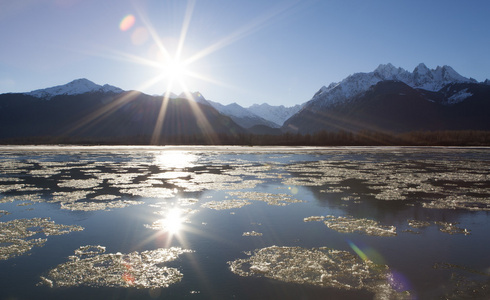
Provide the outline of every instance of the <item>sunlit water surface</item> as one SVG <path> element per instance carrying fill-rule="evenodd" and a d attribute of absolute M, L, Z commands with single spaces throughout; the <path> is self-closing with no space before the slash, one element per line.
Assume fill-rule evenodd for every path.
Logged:
<path fill-rule="evenodd" d="M 458 299 L 463 298 L 486 299 L 490 298 L 490 148 L 289 148 L 227 147 L 46 147 L 0 147 L 0 299 L 181 299 Z"/>

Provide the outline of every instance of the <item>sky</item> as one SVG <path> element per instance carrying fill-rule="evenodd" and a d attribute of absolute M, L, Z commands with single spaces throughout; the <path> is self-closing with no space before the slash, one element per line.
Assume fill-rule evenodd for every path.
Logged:
<path fill-rule="evenodd" d="M 206 99 L 226 104 L 235 102 L 245 107 L 258 103 L 291 106 L 308 101 L 322 86 L 337 82 L 356 72 L 371 72 L 380 64 L 392 63 L 411 72 L 422 61 L 431 69 L 445 65 L 451 66 L 461 75 L 483 81 L 490 76 L 490 1 L 484 0 L 463 1 L 459 0 L 406 1 L 400 0 L 373 1 L 335 0 L 276 1 L 250 0 L 245 1 L 223 0 L 168 1 L 164 0 L 0 0 L 0 93 L 29 91 L 64 84 L 79 78 L 86 78 L 100 85 L 109 84 L 127 90 L 136 90 L 152 95 L 160 95 L 170 90 L 177 94 L 185 91 L 200 92 Z"/>

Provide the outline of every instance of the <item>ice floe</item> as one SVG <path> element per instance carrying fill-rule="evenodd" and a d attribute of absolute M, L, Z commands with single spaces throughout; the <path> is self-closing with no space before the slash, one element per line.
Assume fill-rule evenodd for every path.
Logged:
<path fill-rule="evenodd" d="M 244 200 L 222 200 L 220 201 L 210 201 L 202 204 L 201 207 L 206 208 L 208 208 L 218 210 L 232 209 L 236 208 L 240 208 L 244 206 L 252 204 L 251 203 L 251 202 Z"/>
<path fill-rule="evenodd" d="M 82 231 L 84 227 L 73 225 L 67 225 L 57 224 L 48 218 L 34 218 L 30 219 L 17 219 L 6 222 L 0 222 L 0 260 L 4 260 L 24 254 L 29 251 L 35 246 L 43 246 L 47 240 L 46 238 L 32 238 L 36 235 L 40 234 L 45 236 L 66 234 L 75 231 Z"/>
<path fill-rule="evenodd" d="M 228 262 L 231 271 L 240 276 L 248 276 L 263 277 L 296 284 L 304 284 L 348 290 L 356 290 L 365 289 L 377 294 L 378 299 L 409 299 L 408 291 L 398 292 L 391 287 L 387 280 L 389 273 L 389 268 L 384 265 L 375 264 L 369 260 L 364 260 L 346 251 L 341 251 L 323 247 L 310 249 L 298 247 L 271 246 L 257 250 L 249 257 Z"/>
<path fill-rule="evenodd" d="M 276 194 L 260 192 L 239 192 L 229 192 L 228 194 L 239 198 L 248 200 L 253 201 L 261 201 L 266 203 L 270 205 L 281 206 L 285 206 L 292 203 L 301 203 L 305 201 L 293 198 L 291 195 L 282 193 L 280 194 Z"/>
<path fill-rule="evenodd" d="M 377 221 L 364 218 L 355 218 L 351 216 L 340 216 L 336 217 L 331 215 L 324 216 L 313 216 L 305 218 L 304 219 L 305 222 L 316 221 L 324 221 L 325 225 L 329 228 L 342 233 L 353 233 L 355 232 L 368 235 L 379 236 L 393 236 L 397 235 L 395 226 L 386 226 L 380 225 Z"/>
<path fill-rule="evenodd" d="M 255 231 L 250 231 L 252 232 L 245 232 L 241 235 L 244 236 L 262 236 L 263 234 L 264 233 L 260 233 Z"/>
<path fill-rule="evenodd" d="M 471 233 L 469 229 L 463 228 L 456 226 L 459 222 L 454 222 L 436 221 L 432 222 L 416 220 L 408 220 L 408 225 L 413 228 L 420 229 L 421 229 L 434 225 L 438 226 L 440 231 L 444 233 L 447 233 L 452 235 L 455 234 L 459 234 L 470 235 Z M 415 233 L 420 233 L 419 231 L 407 230 L 405 231 Z"/>
<path fill-rule="evenodd" d="M 177 259 L 181 254 L 194 252 L 193 251 L 176 247 L 168 248 L 162 248 L 140 252 L 135 251 L 127 254 L 118 253 L 105 253 L 105 246 L 82 246 L 75 251 L 75 256 L 71 257 L 68 262 L 61 264 L 49 271 L 46 275 L 41 277 L 40 283 L 54 288 L 59 287 L 90 286 L 88 287 L 119 287 L 152 288 L 165 288 L 182 280 L 183 274 L 176 268 L 164 266 L 163 264 Z"/>

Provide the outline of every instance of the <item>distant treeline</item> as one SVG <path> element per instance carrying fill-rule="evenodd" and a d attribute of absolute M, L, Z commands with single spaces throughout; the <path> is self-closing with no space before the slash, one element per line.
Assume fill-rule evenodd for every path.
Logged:
<path fill-rule="evenodd" d="M 0 140 L 0 144 L 7 145 L 26 145 L 47 144 L 51 145 L 62 144 L 91 145 L 216 145 L 272 146 L 387 146 L 391 145 L 396 146 L 490 146 L 490 131 L 419 131 L 396 134 L 366 131 L 356 133 L 344 131 L 333 132 L 321 131 L 313 134 L 285 133 L 277 135 L 241 133 L 236 135 L 226 134 L 171 136 L 162 137 L 156 142 L 149 136 L 117 137 L 65 137 L 57 136 L 23 137 L 4 139 Z"/>

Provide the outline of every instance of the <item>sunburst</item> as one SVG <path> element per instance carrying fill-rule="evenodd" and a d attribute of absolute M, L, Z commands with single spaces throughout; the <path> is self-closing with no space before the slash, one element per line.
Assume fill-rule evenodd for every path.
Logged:
<path fill-rule="evenodd" d="M 156 70 L 156 75 L 143 82 L 136 90 L 145 90 L 156 85 L 161 85 L 166 92 L 163 96 L 156 123 L 152 135 L 151 144 L 158 144 L 167 109 L 170 99 L 170 93 L 176 89 L 180 89 L 187 99 L 193 99 L 188 83 L 192 80 L 196 80 L 222 86 L 230 87 L 229 85 L 215 79 L 208 74 L 203 74 L 194 70 L 193 65 L 204 58 L 257 31 L 267 25 L 271 20 L 287 11 L 294 6 L 294 1 L 290 3 L 276 8 L 269 13 L 260 16 L 217 41 L 188 56 L 184 56 L 184 48 L 196 1 L 188 1 L 175 51 L 170 51 L 170 47 L 164 43 L 157 31 L 146 16 L 135 6 L 137 20 L 143 23 L 145 31 L 156 46 L 157 52 L 156 56 L 151 58 L 122 52 L 112 49 L 106 49 L 113 54 L 108 56 L 109 58 L 126 61 L 142 66 L 147 66 Z M 78 124 L 77 128 L 107 116 L 138 95 L 130 93 L 108 107 L 105 107 L 87 117 Z M 213 143 L 213 133 L 210 125 L 197 103 L 190 101 L 191 108 L 205 136 Z M 135 18 L 131 15 L 129 19 L 127 15 L 120 25 L 120 29 L 127 32 L 135 23 Z M 101 55 L 100 52 L 94 55 Z"/>

